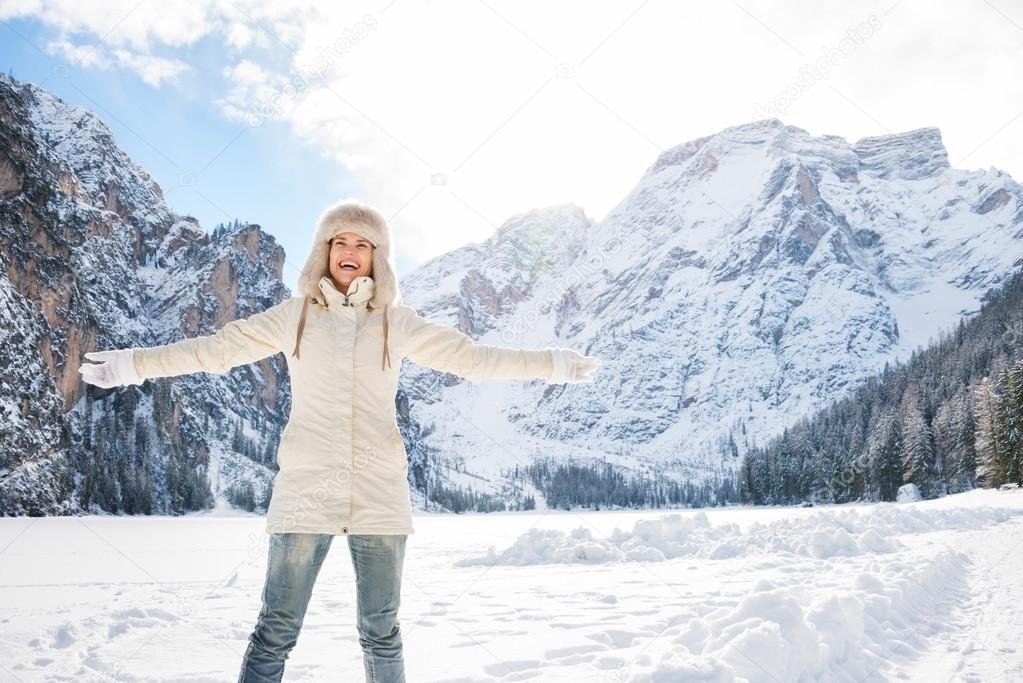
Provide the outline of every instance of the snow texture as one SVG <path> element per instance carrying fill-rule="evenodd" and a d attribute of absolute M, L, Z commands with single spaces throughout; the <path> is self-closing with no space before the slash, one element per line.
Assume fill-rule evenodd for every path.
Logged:
<path fill-rule="evenodd" d="M 918 503 L 790 508 L 742 508 L 680 513 L 558 511 L 418 516 L 406 557 L 400 618 L 409 680 L 431 683 L 487 683 L 528 680 L 568 683 L 657 683 L 699 681 L 778 683 L 886 681 L 1011 681 L 1023 678 L 1018 629 L 1023 620 L 1023 565 L 1014 560 L 1023 541 L 1023 493 L 976 491 Z M 214 513 L 172 518 L 0 518 L 0 654 L 5 680 L 42 681 L 189 683 L 234 680 L 258 612 L 266 559 L 266 539 L 259 516 L 229 516 Z M 299 642 L 288 660 L 285 680 L 362 680 L 362 662 L 355 621 L 354 575 L 346 543 L 335 542 L 320 574 Z M 501 563 L 471 563 L 489 546 L 506 549 Z"/>

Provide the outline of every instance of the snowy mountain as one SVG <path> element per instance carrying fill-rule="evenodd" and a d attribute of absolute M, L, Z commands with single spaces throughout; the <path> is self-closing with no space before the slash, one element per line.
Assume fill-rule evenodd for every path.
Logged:
<path fill-rule="evenodd" d="M 656 483 L 735 477 L 740 455 L 805 414 L 851 391 L 858 383 L 978 309 L 981 297 L 1023 263 L 1023 190 L 1006 173 L 951 169 L 937 129 L 925 129 L 849 143 L 770 120 L 727 129 L 667 150 L 648 168 L 632 191 L 599 223 L 571 204 L 514 214 L 493 236 L 432 259 L 402 279 L 403 298 L 431 320 L 455 325 L 480 342 L 520 347 L 567 346 L 604 359 L 593 384 L 549 385 L 542 381 L 473 383 L 406 363 L 396 407 L 409 453 L 414 499 L 455 510 L 531 506 L 584 490 L 597 504 L 678 501 L 677 492 L 617 479 L 627 475 Z M 220 376 L 201 374 L 147 382 L 137 390 L 106 391 L 80 383 L 76 372 L 85 350 L 148 346 L 213 332 L 228 321 L 263 310 L 290 295 L 281 280 L 284 251 L 259 226 L 232 224 L 207 233 L 192 218 L 173 214 L 154 180 L 118 148 L 108 128 L 91 112 L 67 104 L 36 86 L 0 76 L 0 317 L 0 512 L 10 514 L 71 512 L 80 509 L 174 512 L 230 502 L 250 508 L 264 502 L 275 470 L 274 453 L 291 401 L 283 357 L 273 357 Z M 550 469 L 554 463 L 597 463 L 603 472 Z M 685 492 L 684 500 L 708 500 L 710 492 Z"/>
<path fill-rule="evenodd" d="M 1004 172 L 951 169 L 938 130 L 930 128 L 848 142 L 837 136 L 815 137 L 798 128 L 769 120 L 736 127 L 668 149 L 648 168 L 633 190 L 601 221 L 593 224 L 577 207 L 561 206 L 515 215 L 486 242 L 469 245 L 424 264 L 402 281 L 405 299 L 428 317 L 455 324 L 486 343 L 535 347 L 557 344 L 602 357 L 604 364 L 593 384 L 549 386 L 541 382 L 423 382 L 418 372 L 405 376 L 404 389 L 421 400 L 413 405 L 412 420 L 429 428 L 441 477 L 482 490 L 505 487 L 507 470 L 537 456 L 599 458 L 646 475 L 691 478 L 733 469 L 748 446 L 763 442 L 799 417 L 840 397 L 892 360 L 901 359 L 979 308 L 981 298 L 1023 264 L 1023 188 Z"/>
<path fill-rule="evenodd" d="M 172 214 L 154 180 L 119 149 L 106 125 L 93 112 L 67 104 L 35 85 L 0 76 L 0 303 L 0 367 L 0 512 L 7 514 L 48 514 L 86 509 L 168 512 L 206 507 L 218 493 L 237 498 L 262 496 L 272 475 L 273 454 L 291 401 L 283 358 L 274 358 L 218 376 L 202 374 L 147 382 L 137 391 L 107 391 L 81 383 L 77 370 L 86 350 L 156 345 L 214 331 L 228 321 L 258 312 L 290 295 L 281 282 L 284 250 L 256 225 L 233 225 L 208 234 L 191 217 Z"/>
<path fill-rule="evenodd" d="M 900 495 L 935 497 L 981 487 L 1017 486 L 1023 484 L 1023 356 L 1023 270 L 1018 270 L 1000 287 L 990 292 L 979 312 L 906 361 L 890 365 L 838 401 L 789 425 L 782 434 L 744 453 L 739 488 L 743 501 L 755 504 L 842 503 L 853 501 L 898 500 Z"/>

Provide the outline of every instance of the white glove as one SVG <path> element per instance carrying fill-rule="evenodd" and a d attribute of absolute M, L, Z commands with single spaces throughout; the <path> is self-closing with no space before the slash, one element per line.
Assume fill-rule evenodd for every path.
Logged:
<path fill-rule="evenodd" d="M 553 362 L 553 371 L 547 381 L 552 384 L 591 382 L 593 373 L 599 368 L 602 362 L 600 358 L 591 356 L 585 356 L 569 348 L 557 347 L 551 347 Z"/>
<path fill-rule="evenodd" d="M 83 363 L 79 369 L 83 380 L 88 383 L 105 388 L 133 384 L 142 384 L 144 380 L 138 375 L 134 362 L 134 348 L 129 349 L 86 352 L 84 355 L 87 359 L 101 362 L 97 363 Z"/>

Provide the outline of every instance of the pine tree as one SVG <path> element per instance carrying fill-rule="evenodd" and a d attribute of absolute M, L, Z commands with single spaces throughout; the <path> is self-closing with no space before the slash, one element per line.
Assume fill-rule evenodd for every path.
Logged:
<path fill-rule="evenodd" d="M 1023 361 L 1001 371 L 999 378 L 999 422 L 1003 425 L 1000 431 L 1004 436 L 1004 449 L 1002 457 L 1006 481 L 1020 483 L 1023 472 Z"/>
<path fill-rule="evenodd" d="M 916 484 L 925 497 L 931 497 L 935 488 L 935 459 L 932 430 L 924 415 L 916 387 L 911 387 L 906 393 L 901 404 L 902 442 L 901 458 L 903 482 Z"/>
<path fill-rule="evenodd" d="M 976 480 L 983 486 L 991 487 L 999 485 L 1005 481 L 1005 474 L 1002 458 L 1002 449 L 999 439 L 1000 434 L 996 422 L 997 417 L 996 398 L 990 378 L 985 376 L 975 389 L 974 404 L 975 428 Z"/>
<path fill-rule="evenodd" d="M 902 481 L 902 469 L 900 459 L 902 448 L 902 426 L 896 411 L 888 410 L 881 415 L 868 443 L 867 460 L 870 472 L 870 489 L 875 499 L 889 501 L 894 500 Z"/>
<path fill-rule="evenodd" d="M 245 453 L 245 445 L 246 439 L 242 425 L 241 418 L 239 418 L 235 425 L 232 441 L 232 450 L 236 453 Z"/>
<path fill-rule="evenodd" d="M 762 492 L 756 480 L 757 461 L 761 456 L 759 451 L 755 449 L 749 449 L 743 456 L 740 468 L 740 496 L 743 501 L 759 505 L 763 503 L 763 497 Z"/>
<path fill-rule="evenodd" d="M 951 494 L 967 490 L 973 487 L 976 467 L 974 432 L 972 411 L 965 386 L 960 385 L 951 397 L 941 405 L 935 415 L 934 426 L 935 447 L 937 456 L 943 464 L 943 477 Z"/>
<path fill-rule="evenodd" d="M 801 423 L 793 430 L 792 443 L 792 455 L 794 459 L 793 480 L 788 502 L 794 503 L 811 499 L 811 492 L 814 476 L 813 463 L 816 455 L 808 427 L 805 423 Z"/>

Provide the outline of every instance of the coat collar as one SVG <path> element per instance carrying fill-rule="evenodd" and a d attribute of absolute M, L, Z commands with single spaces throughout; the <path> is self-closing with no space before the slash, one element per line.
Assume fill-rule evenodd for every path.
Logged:
<path fill-rule="evenodd" d="M 323 276 L 319 281 L 319 287 L 328 306 L 336 304 L 340 306 L 351 305 L 362 307 L 372 298 L 375 284 L 373 279 L 368 276 L 362 276 L 355 278 L 349 286 L 349 292 L 347 296 L 337 289 L 331 277 Z"/>

